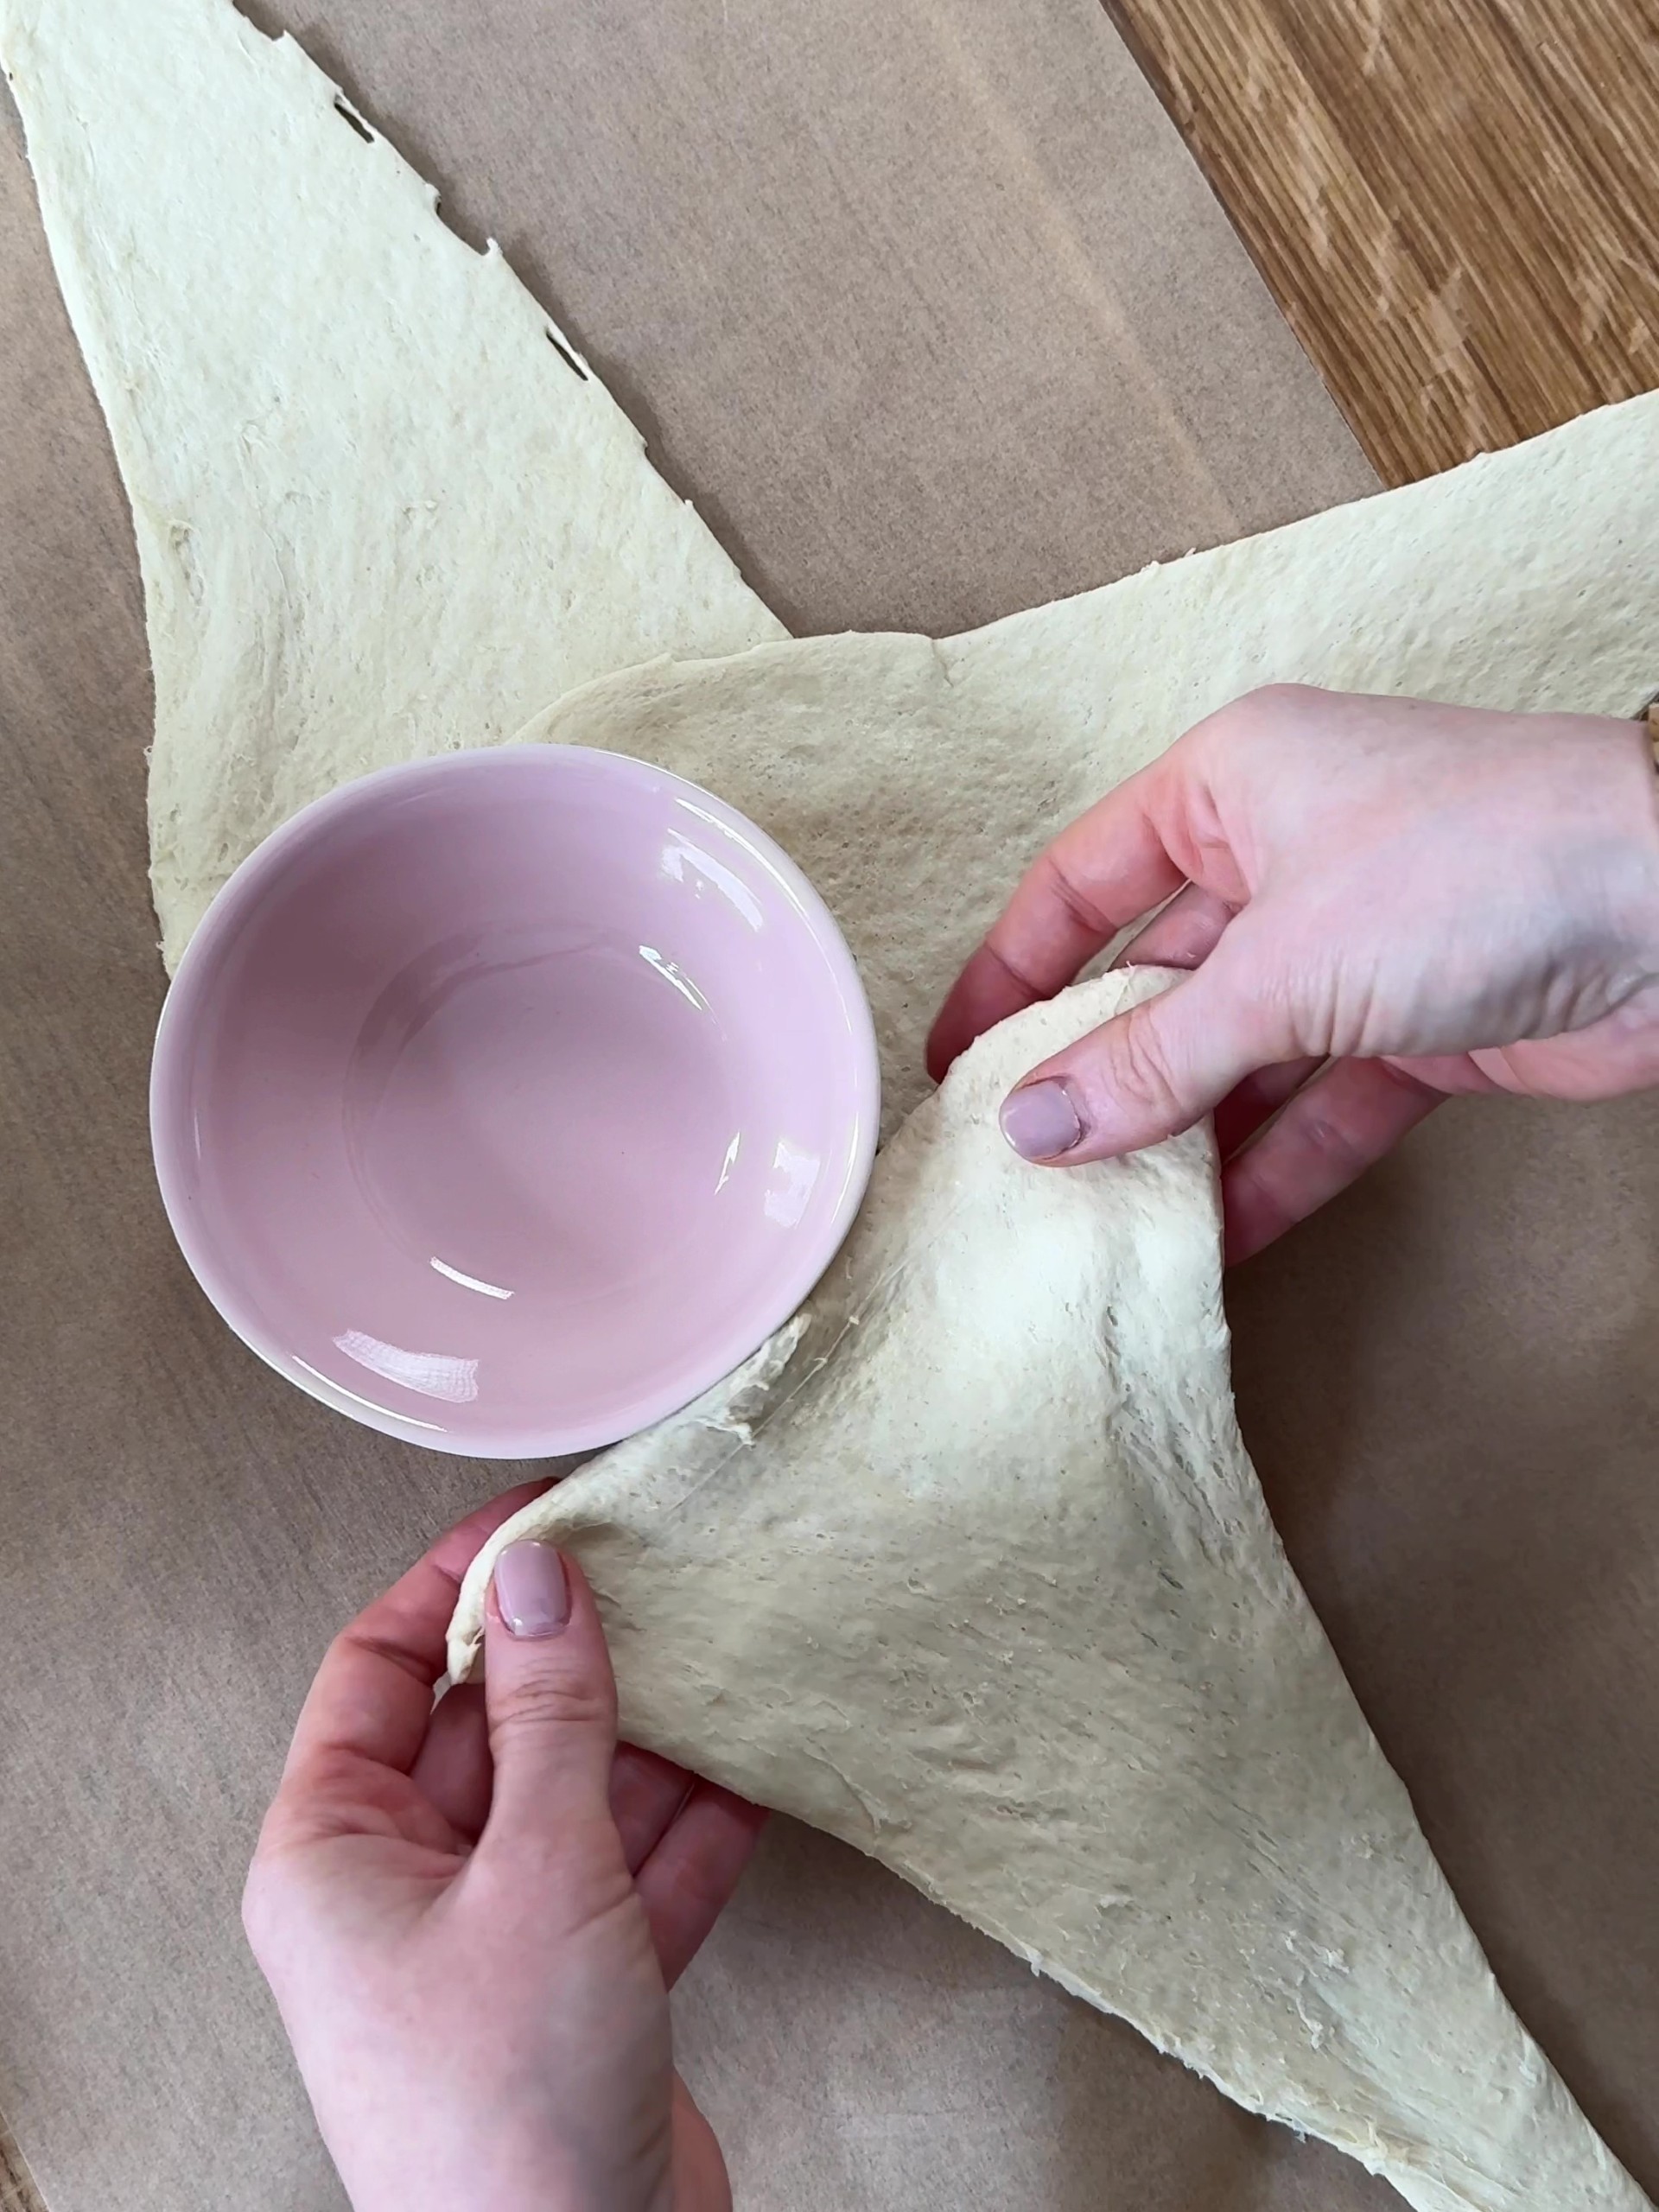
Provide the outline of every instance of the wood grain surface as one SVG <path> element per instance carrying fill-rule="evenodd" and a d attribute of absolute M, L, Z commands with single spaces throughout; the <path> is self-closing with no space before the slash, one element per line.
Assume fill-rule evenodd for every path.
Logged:
<path fill-rule="evenodd" d="M 0 2212 L 46 2212 L 18 2147 L 3 2120 L 0 2120 Z"/>
<path fill-rule="evenodd" d="M 1374 465 L 1388 483 L 1408 481 L 1524 438 L 1659 382 L 1659 256 L 1654 244 L 1659 196 L 1659 0 L 1106 0 Z"/>

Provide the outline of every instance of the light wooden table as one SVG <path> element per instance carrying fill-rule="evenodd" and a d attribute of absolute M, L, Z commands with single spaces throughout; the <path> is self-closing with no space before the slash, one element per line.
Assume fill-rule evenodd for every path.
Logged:
<path fill-rule="evenodd" d="M 1193 150 L 1284 312 L 1385 483 L 1405 483 L 1534 435 L 1659 382 L 1659 259 L 1654 245 L 1659 174 L 1653 118 L 1659 104 L 1659 8 L 1653 0 L 1109 0 L 1106 3 Z"/>
<path fill-rule="evenodd" d="M 45 2212 L 40 2197 L 36 2192 L 22 2155 L 9 2129 L 0 2120 L 0 2212 Z"/>

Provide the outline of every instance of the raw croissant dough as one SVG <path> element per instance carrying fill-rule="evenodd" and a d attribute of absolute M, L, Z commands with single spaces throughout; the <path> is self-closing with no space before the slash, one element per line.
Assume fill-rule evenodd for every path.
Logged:
<path fill-rule="evenodd" d="M 771 827 L 821 884 L 853 940 L 874 1001 L 893 1116 L 921 1095 L 920 1035 L 955 964 L 1043 837 L 1212 705 L 1273 677 L 1507 704 L 1632 709 L 1651 688 L 1659 575 L 1645 551 L 1659 401 L 1637 400 L 1469 469 L 947 641 L 854 637 L 741 650 L 781 633 L 706 532 L 650 471 L 633 432 L 494 254 L 480 258 L 434 219 L 431 194 L 378 137 L 365 143 L 307 58 L 209 0 L 0 0 L 0 46 L 23 114 L 54 258 L 132 498 L 156 679 L 152 868 L 169 965 L 230 868 L 299 804 L 372 766 L 516 733 L 635 750 L 710 784 Z M 853 1840 L 1263 2109 L 1344 2143 L 1423 2207 L 1593 2208 L 1640 2204 L 1502 2000 L 1279 1551 L 1230 1413 L 1209 1174 L 1198 1138 L 1077 1177 L 1018 1171 L 988 1125 L 991 1099 L 1030 1060 L 1117 1001 L 1114 980 L 997 1032 L 893 1143 L 849 1250 L 810 1309 L 713 1402 L 611 1455 L 543 1509 L 605 1590 L 633 1731 Z M 740 658 L 606 674 L 665 651 Z"/>
<path fill-rule="evenodd" d="M 435 218 L 436 194 L 358 119 L 297 44 L 266 38 L 223 0 L 0 0 L 0 51 L 22 114 L 54 264 L 110 429 L 134 515 L 156 690 L 150 803 L 152 878 L 170 968 L 212 893 L 254 842 L 343 776 L 414 755 L 497 741 L 571 686 L 667 650 L 725 653 L 785 633 L 695 514 L 654 474 L 637 432 L 493 248 L 480 257 Z"/>
<path fill-rule="evenodd" d="M 889 1127 L 925 1094 L 920 1043 L 945 990 L 1029 856 L 1100 794 L 1163 750 L 1192 721 L 1255 685 L 1280 679 L 1499 707 L 1634 713 L 1659 684 L 1659 580 L 1649 487 L 1659 476 L 1659 393 L 1592 414 L 1548 436 L 1437 478 L 1018 615 L 943 644 L 916 637 L 854 635 L 770 645 L 721 664 L 642 669 L 601 680 L 537 717 L 520 735 L 609 747 L 657 760 L 713 787 L 770 830 L 804 867 L 836 912 L 857 958 L 876 1015 Z"/>
<path fill-rule="evenodd" d="M 842 1836 L 1209 2076 L 1239 2101 L 1339 2145 L 1426 2211 L 1580 2212 L 1643 2204 L 1505 2003 L 1281 1550 L 1231 1413 L 1214 1174 L 1201 1130 L 1125 1162 L 1058 1174 L 1022 1166 L 999 1136 L 995 1107 L 1023 1068 L 1162 980 L 1147 969 L 1087 984 L 982 1039 L 885 1150 L 852 1239 L 809 1306 L 740 1375 L 680 1418 L 617 1447 L 516 1516 L 472 1567 L 452 1630 L 451 1671 L 470 1665 L 493 1555 L 517 1535 L 540 1533 L 573 1551 L 601 1594 L 629 1736 Z"/>

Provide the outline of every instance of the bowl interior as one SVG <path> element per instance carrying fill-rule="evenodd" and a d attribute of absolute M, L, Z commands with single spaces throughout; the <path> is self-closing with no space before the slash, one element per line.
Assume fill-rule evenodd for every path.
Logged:
<path fill-rule="evenodd" d="M 817 895 L 776 848 L 719 801 L 640 762 L 570 748 L 523 748 L 463 755 L 388 772 L 330 796 L 263 846 L 215 902 L 175 981 L 158 1044 L 153 1116 L 162 1189 L 187 1256 L 221 1313 L 256 1350 L 315 1395 L 385 1430 L 453 1450 L 511 1458 L 581 1450 L 616 1439 L 684 1404 L 739 1363 L 794 1310 L 832 1255 L 861 1198 L 874 1145 L 876 1074 L 871 1021 L 849 956 Z"/>

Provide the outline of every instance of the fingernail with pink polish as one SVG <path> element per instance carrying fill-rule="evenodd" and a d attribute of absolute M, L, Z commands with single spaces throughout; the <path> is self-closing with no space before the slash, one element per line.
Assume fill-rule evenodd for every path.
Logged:
<path fill-rule="evenodd" d="M 1083 1135 L 1083 1123 L 1068 1092 L 1062 1082 L 1050 1078 L 1017 1089 L 1004 1101 L 999 1121 L 1003 1135 L 1014 1151 L 1027 1160 L 1044 1161 L 1061 1157 L 1077 1146 Z"/>
<path fill-rule="evenodd" d="M 504 1624 L 515 1637 L 530 1639 L 551 1637 L 564 1630 L 569 1617 L 569 1591 L 563 1560 L 554 1547 L 534 1540 L 522 1540 L 506 1547 L 495 1564 L 493 1580 L 497 1606 Z"/>

